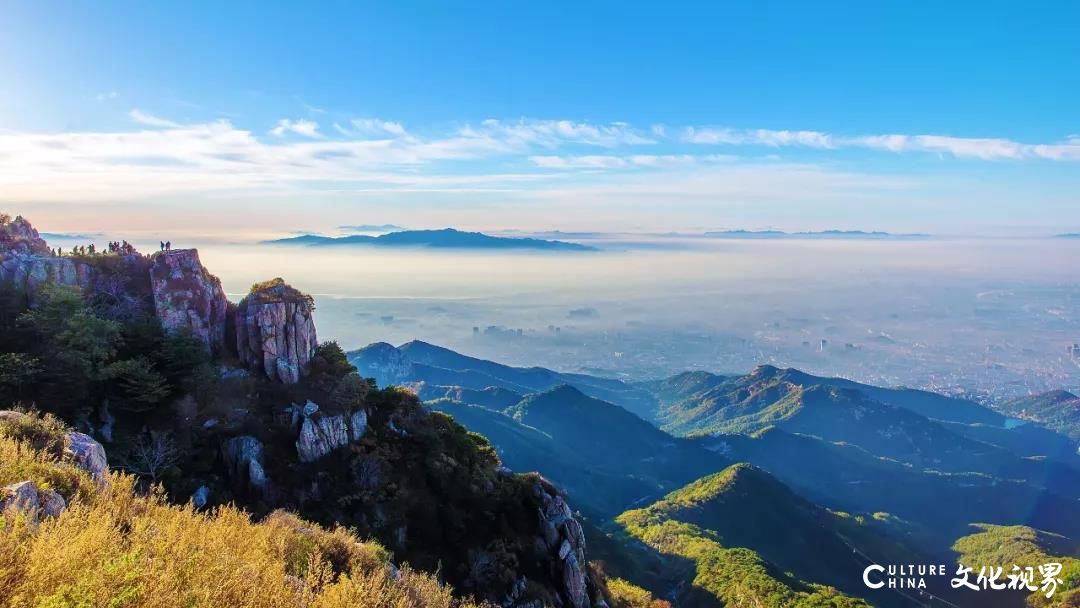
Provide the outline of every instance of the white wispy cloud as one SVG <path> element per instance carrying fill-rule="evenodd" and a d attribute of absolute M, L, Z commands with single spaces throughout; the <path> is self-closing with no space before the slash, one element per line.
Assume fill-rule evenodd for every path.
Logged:
<path fill-rule="evenodd" d="M 665 155 L 654 155 L 633 154 L 624 156 L 610 155 L 580 155 L 576 156 L 536 155 L 530 156 L 529 160 L 538 167 L 549 169 L 614 169 L 637 168 L 662 168 L 699 166 L 706 163 L 725 162 L 736 160 L 737 156 L 712 154 L 704 155 L 677 154 Z"/>
<path fill-rule="evenodd" d="M 624 187 L 637 188 L 633 197 L 679 195 L 664 184 L 683 184 L 686 196 L 756 197 L 765 191 L 802 200 L 815 193 L 885 188 L 885 182 L 873 176 L 830 169 L 786 165 L 758 154 L 735 156 L 710 146 L 802 147 L 827 153 L 848 147 L 893 154 L 920 153 L 988 160 L 1080 161 L 1080 137 L 1070 136 L 1058 143 L 1028 144 L 1008 140 L 925 135 L 839 136 L 818 131 L 748 130 L 705 128 L 636 127 L 620 121 L 600 124 L 566 120 L 492 120 L 454 125 L 439 130 L 407 129 L 400 122 L 372 117 L 337 121 L 324 133 L 315 121 L 282 119 L 267 133 L 255 133 L 226 120 L 182 124 L 135 108 L 128 112 L 137 129 L 93 132 L 0 132 L 0 202 L 134 200 L 158 195 L 243 192 L 295 196 L 302 192 L 517 192 L 558 191 L 564 184 L 587 185 L 598 198 L 606 187 L 629 197 Z M 742 191 L 751 180 L 756 186 L 753 192 Z"/>
<path fill-rule="evenodd" d="M 398 122 L 368 118 L 366 119 L 354 119 L 350 121 L 351 130 L 339 128 L 339 131 L 346 135 L 368 134 L 381 135 L 386 135 L 398 137 L 406 137 L 408 134 L 402 124 Z"/>
<path fill-rule="evenodd" d="M 316 122 L 304 119 L 293 120 L 285 119 L 280 119 L 270 131 L 270 133 L 276 136 L 281 137 L 289 133 L 298 134 L 310 138 L 322 138 L 323 136 L 318 130 L 320 126 Z"/>
<path fill-rule="evenodd" d="M 117 91 L 100 92 L 94 97 L 95 101 L 99 102 L 103 102 L 111 99 L 115 99 L 118 95 Z"/>
<path fill-rule="evenodd" d="M 459 129 L 459 135 L 464 138 L 487 139 L 502 142 L 509 146 L 537 146 L 554 148 L 564 144 L 571 143 L 604 147 L 614 147 L 632 145 L 647 145 L 656 143 L 655 139 L 622 122 L 617 122 L 601 125 L 565 120 L 534 120 L 504 121 L 493 119 L 488 119 L 475 126 L 467 125 Z"/>
<path fill-rule="evenodd" d="M 175 122 L 152 115 L 135 108 L 129 112 L 129 116 L 132 120 L 141 125 L 162 128 L 178 128 L 182 126 Z"/>
<path fill-rule="evenodd" d="M 1019 160 L 1023 159 L 1080 160 L 1080 139 L 1070 137 L 1061 142 L 1045 144 L 1028 144 L 1001 138 L 971 138 L 937 135 L 913 135 L 897 134 L 842 136 L 816 131 L 798 131 L 762 129 L 742 130 L 723 128 L 704 128 L 686 127 L 682 135 L 682 141 L 693 144 L 722 145 L 753 145 L 775 147 L 802 147 L 826 150 L 845 148 L 857 148 L 901 153 L 916 152 L 944 154 L 958 158 L 968 158 L 986 160 Z"/>

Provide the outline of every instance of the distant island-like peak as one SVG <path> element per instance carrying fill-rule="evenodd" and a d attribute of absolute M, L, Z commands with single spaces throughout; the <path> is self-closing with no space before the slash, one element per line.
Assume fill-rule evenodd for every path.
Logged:
<path fill-rule="evenodd" d="M 506 249 L 560 251 L 595 251 L 593 247 L 564 241 L 524 238 L 497 237 L 478 232 L 470 232 L 449 228 L 433 230 L 406 230 L 388 233 L 377 236 L 358 234 L 337 237 L 308 234 L 280 239 L 264 241 L 261 244 L 280 245 L 326 246 L 364 245 L 368 246 L 397 247 L 451 248 L 464 249 Z"/>

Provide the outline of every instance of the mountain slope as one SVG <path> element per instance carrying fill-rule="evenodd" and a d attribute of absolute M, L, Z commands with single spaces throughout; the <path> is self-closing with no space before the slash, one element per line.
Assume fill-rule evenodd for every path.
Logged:
<path fill-rule="evenodd" d="M 1072 393 L 1063 390 L 1059 390 L 1011 400 L 997 407 L 1002 413 L 1026 420 L 1034 421 L 1080 442 L 1080 398 Z"/>
<path fill-rule="evenodd" d="M 905 532 L 909 541 L 938 554 L 948 549 L 943 539 L 956 538 L 966 533 L 970 523 L 1024 524 L 1072 537 L 1080 537 L 1080 502 L 1020 480 L 1003 480 L 979 473 L 950 473 L 916 469 L 894 460 L 875 457 L 856 445 L 826 442 L 818 438 L 790 433 L 776 427 L 751 435 L 726 435 L 699 439 L 700 444 L 733 460 L 751 462 L 772 474 L 803 496 L 827 508 L 857 513 L 886 512 L 914 525 Z"/>
<path fill-rule="evenodd" d="M 738 464 L 687 485 L 646 508 L 623 513 L 617 520 L 632 535 L 664 552 L 691 559 L 694 564 L 693 585 L 708 592 L 726 604 L 780 606 L 829 601 L 831 606 L 866 606 L 862 600 L 842 595 L 837 589 L 870 597 L 879 605 L 903 605 L 907 604 L 889 592 L 872 593 L 859 580 L 866 561 L 851 550 L 856 542 L 889 547 L 892 559 L 908 559 L 914 555 L 900 546 L 880 539 L 875 532 L 851 524 L 803 499 L 766 472 L 747 464 Z"/>
<path fill-rule="evenodd" d="M 663 491 L 657 484 L 623 469 L 603 465 L 589 459 L 590 452 L 571 442 L 558 442 L 545 432 L 522 423 L 502 413 L 478 406 L 443 399 L 426 403 L 432 408 L 447 414 L 471 431 L 482 434 L 492 443 L 504 465 L 515 471 L 539 471 L 546 478 L 568 493 L 573 498 L 575 506 L 589 515 L 605 519 L 615 515 L 640 498 L 657 495 Z"/>
<path fill-rule="evenodd" d="M 632 497 L 633 501 L 649 498 L 730 464 L 722 457 L 684 439 L 674 438 L 618 406 L 590 397 L 570 386 L 564 385 L 544 392 L 528 395 L 519 403 L 506 410 L 507 415 L 520 423 L 537 429 L 550 436 L 558 449 L 573 452 L 591 469 L 610 472 L 627 478 L 646 482 L 652 492 Z M 626 501 L 621 508 L 626 508 L 632 501 Z"/>
<path fill-rule="evenodd" d="M 957 562 L 978 571 L 983 567 L 995 568 L 999 567 L 1008 574 L 1014 566 L 1037 568 L 1045 564 L 1056 563 L 1062 564 L 1062 570 L 1058 577 L 1063 583 L 1056 587 L 1051 598 L 1046 598 L 1042 591 L 1031 592 L 1026 589 L 1015 593 L 1026 600 L 1029 606 L 1080 606 L 1080 545 L 1077 541 L 1055 534 L 1025 526 L 997 526 L 985 524 L 975 524 L 977 532 L 958 539 L 952 548 L 958 555 Z M 1034 581 L 1038 586 L 1042 581 Z"/>

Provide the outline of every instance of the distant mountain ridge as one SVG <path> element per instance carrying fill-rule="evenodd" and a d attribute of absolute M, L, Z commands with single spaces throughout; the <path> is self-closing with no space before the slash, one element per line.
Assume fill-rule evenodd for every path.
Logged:
<path fill-rule="evenodd" d="M 386 343 L 376 343 L 347 353 L 348 360 L 359 369 L 362 375 L 375 378 L 380 385 L 393 384 L 409 385 L 423 383 L 434 386 L 457 387 L 479 391 L 493 387 L 509 390 L 521 396 L 531 393 L 541 392 L 563 385 L 572 386 L 586 395 L 618 405 L 646 420 L 651 420 L 658 401 L 645 389 L 619 380 L 581 374 L 557 372 L 541 367 L 515 367 L 461 354 L 446 348 L 415 340 L 396 347 Z"/>
<path fill-rule="evenodd" d="M 392 232 L 376 236 L 358 234 L 336 237 L 309 234 L 280 239 L 262 241 L 261 244 L 276 245 L 328 246 L 349 246 L 414 247 L 506 250 L 582 251 L 595 251 L 594 247 L 563 241 L 523 238 L 496 237 L 478 232 L 469 232 L 448 228 L 437 230 L 407 230 Z"/>
<path fill-rule="evenodd" d="M 882 231 L 840 230 L 833 229 L 821 231 L 788 232 L 776 230 L 763 230 L 757 231 L 741 229 L 705 232 L 704 236 L 710 238 L 777 239 L 812 239 L 816 238 L 821 239 L 919 239 L 930 238 L 931 234 L 919 233 L 891 233 Z"/>

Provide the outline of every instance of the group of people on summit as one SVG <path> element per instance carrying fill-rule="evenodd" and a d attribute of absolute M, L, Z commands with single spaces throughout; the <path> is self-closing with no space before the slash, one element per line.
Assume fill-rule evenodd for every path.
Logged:
<path fill-rule="evenodd" d="M 125 240 L 122 241 L 108 242 L 108 252 L 113 253 L 119 253 L 130 254 L 136 251 L 133 245 L 132 245 Z"/>

